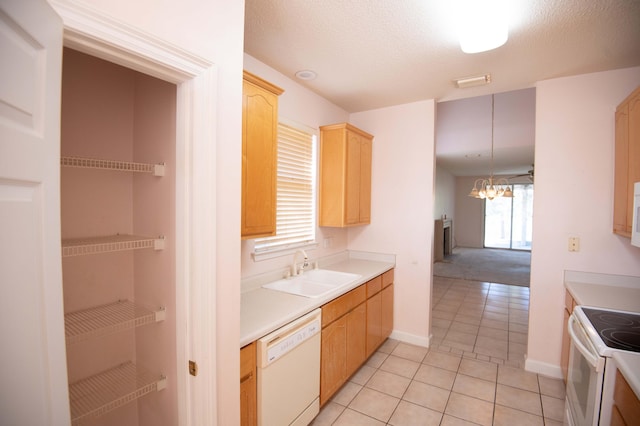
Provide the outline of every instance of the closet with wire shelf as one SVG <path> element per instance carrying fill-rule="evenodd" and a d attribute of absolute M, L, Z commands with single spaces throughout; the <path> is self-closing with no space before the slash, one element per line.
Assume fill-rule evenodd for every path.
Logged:
<path fill-rule="evenodd" d="M 63 66 L 61 138 L 61 202 L 63 286 L 70 408 L 73 425 L 129 425 L 136 426 L 177 424 L 175 278 L 175 120 L 176 86 L 157 79 L 65 47 Z"/>

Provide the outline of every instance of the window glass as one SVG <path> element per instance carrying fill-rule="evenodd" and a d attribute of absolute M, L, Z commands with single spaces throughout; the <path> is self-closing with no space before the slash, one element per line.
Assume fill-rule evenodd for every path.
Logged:
<path fill-rule="evenodd" d="M 255 239 L 255 254 L 299 247 L 315 242 L 316 205 L 315 201 L 316 171 L 316 137 L 312 132 L 279 122 L 278 130 L 277 199 L 276 226 L 276 236 Z"/>

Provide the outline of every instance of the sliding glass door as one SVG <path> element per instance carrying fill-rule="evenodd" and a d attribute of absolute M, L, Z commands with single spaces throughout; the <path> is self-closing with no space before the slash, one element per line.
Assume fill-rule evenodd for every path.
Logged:
<path fill-rule="evenodd" d="M 485 215 L 484 246 L 488 248 L 503 248 L 523 250 L 531 250 L 533 199 L 533 184 L 513 184 L 514 198 L 497 198 L 491 201 L 485 200 Z"/>

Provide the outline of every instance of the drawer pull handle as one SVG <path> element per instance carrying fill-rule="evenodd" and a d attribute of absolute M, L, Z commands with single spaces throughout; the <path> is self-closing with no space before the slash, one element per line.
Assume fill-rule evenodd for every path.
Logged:
<path fill-rule="evenodd" d="M 249 380 L 253 377 L 253 372 L 251 372 L 241 378 L 240 383 L 241 384 Z"/>

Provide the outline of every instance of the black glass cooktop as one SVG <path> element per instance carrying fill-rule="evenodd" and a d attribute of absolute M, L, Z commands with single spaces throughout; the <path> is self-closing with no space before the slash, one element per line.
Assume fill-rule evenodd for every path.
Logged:
<path fill-rule="evenodd" d="M 640 352 L 640 314 L 595 309 L 591 308 L 582 308 L 582 309 L 606 345 L 611 348 L 635 352 Z"/>

